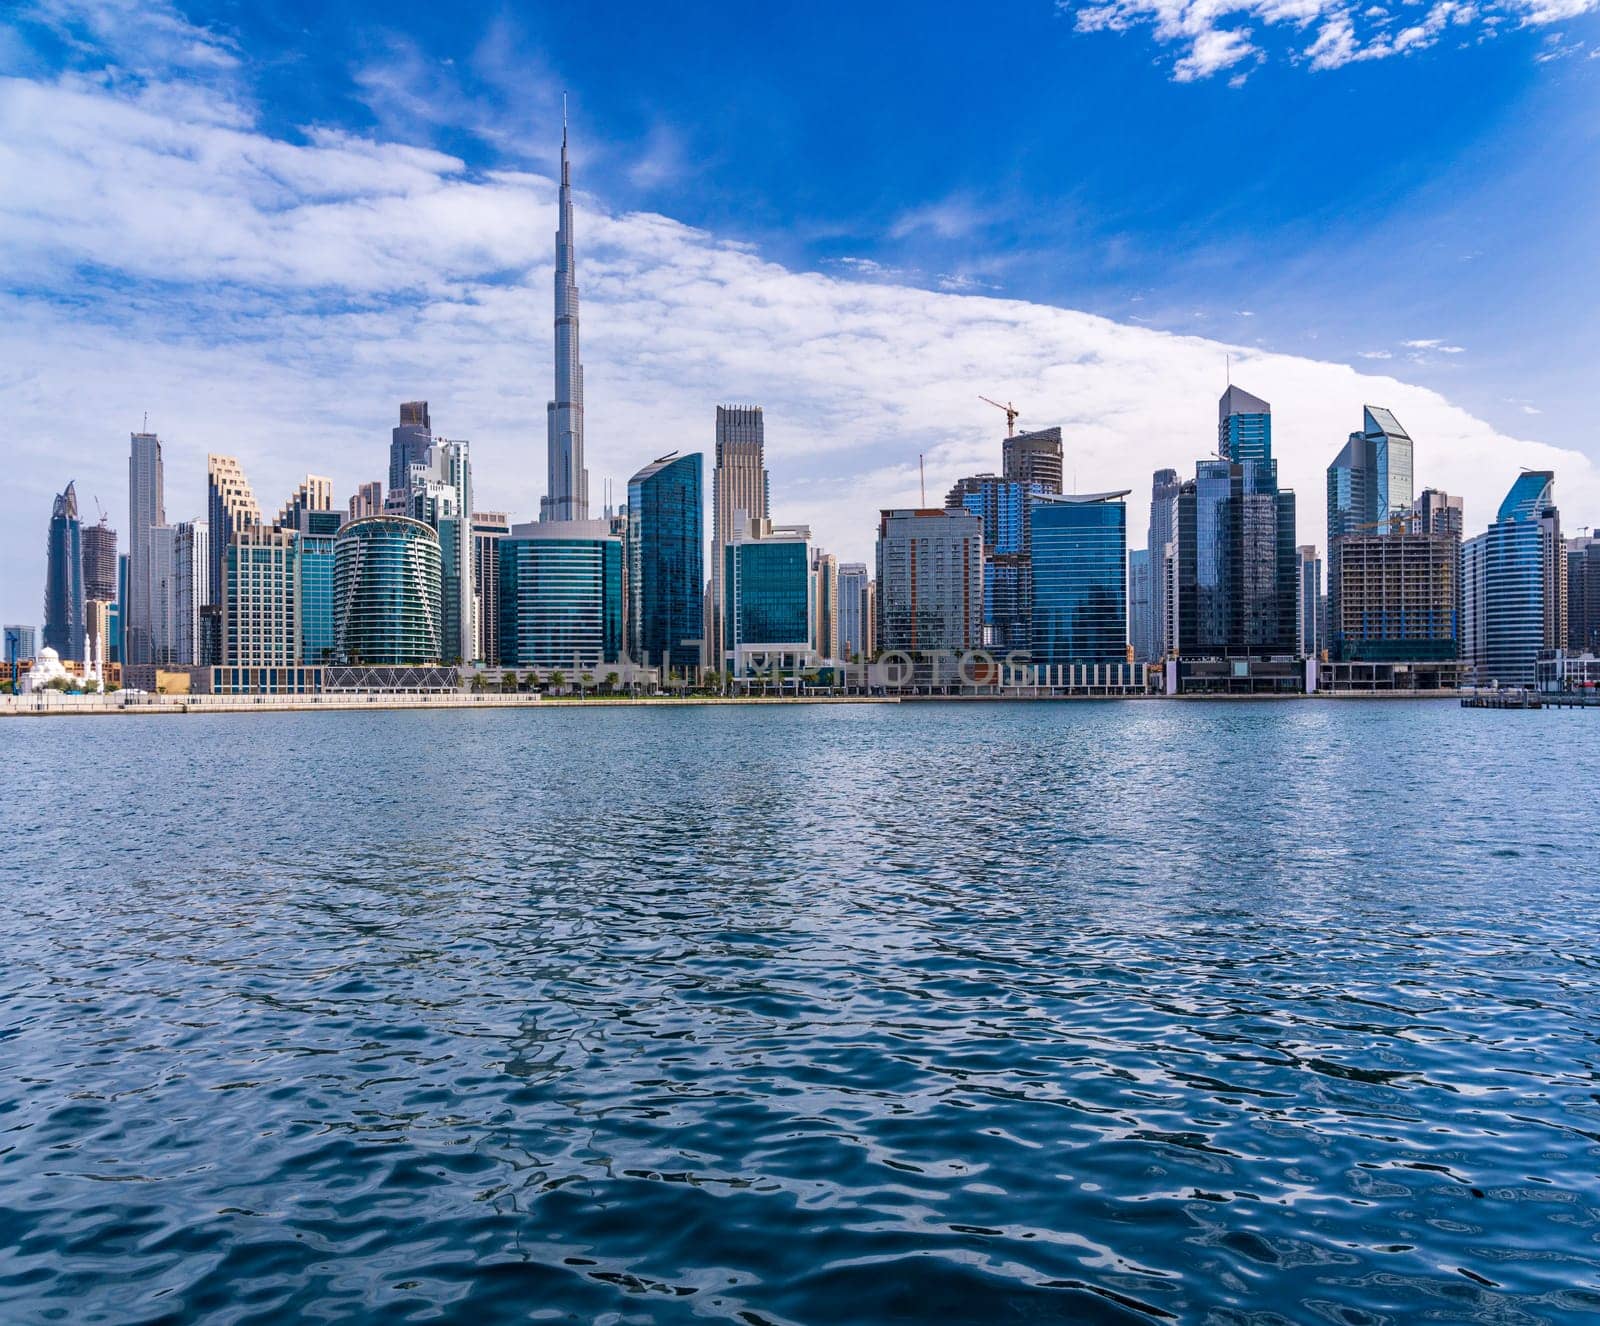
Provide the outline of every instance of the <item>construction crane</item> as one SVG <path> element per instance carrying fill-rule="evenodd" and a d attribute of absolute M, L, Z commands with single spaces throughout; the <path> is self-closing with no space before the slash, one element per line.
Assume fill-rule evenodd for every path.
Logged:
<path fill-rule="evenodd" d="M 1008 437 L 1014 435 L 1014 424 L 1020 413 L 1011 403 L 1003 404 L 980 394 L 979 399 L 1003 411 L 1006 415 L 1007 421 Z"/>
<path fill-rule="evenodd" d="M 107 513 L 100 500 L 97 495 L 93 498 L 99 517 L 99 523 L 104 526 L 107 521 Z"/>

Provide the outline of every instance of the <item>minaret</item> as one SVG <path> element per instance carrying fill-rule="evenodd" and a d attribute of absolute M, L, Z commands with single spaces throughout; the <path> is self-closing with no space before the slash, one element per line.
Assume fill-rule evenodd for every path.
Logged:
<path fill-rule="evenodd" d="M 541 500 L 540 520 L 586 520 L 589 516 L 587 480 L 583 451 L 583 379 L 579 347 L 579 299 L 575 279 L 573 219 L 567 140 L 566 106 L 564 96 L 558 229 L 556 235 L 556 262 L 554 278 L 554 343 L 555 357 L 554 398 L 547 404 L 548 472 L 546 496 Z"/>

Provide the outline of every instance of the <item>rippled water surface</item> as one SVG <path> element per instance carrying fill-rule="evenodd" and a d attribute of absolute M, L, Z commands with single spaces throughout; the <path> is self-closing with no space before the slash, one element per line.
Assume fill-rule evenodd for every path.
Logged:
<path fill-rule="evenodd" d="M 1600 714 L 1465 712 L 1448 703 L 1150 703 L 84 718 L 0 722 L 0 1319 L 8 1322 L 567 1321 L 911 1322 L 1580 1322 L 1600 1316 Z"/>

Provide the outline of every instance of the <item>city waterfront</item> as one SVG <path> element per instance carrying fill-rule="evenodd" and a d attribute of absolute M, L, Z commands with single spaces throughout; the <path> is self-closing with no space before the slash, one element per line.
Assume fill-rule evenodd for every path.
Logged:
<path fill-rule="evenodd" d="M 588 707 L 217 716 L 207 723 L 16 723 L 0 726 L 8 774 L 0 999 L 0 1319 L 79 1322 L 517 1320 L 791 1323 L 938 1321 L 1579 1322 L 1600 1311 L 1599 851 L 1587 789 L 1600 771 L 1591 715 L 1463 710 L 1455 704 L 1194 702 Z"/>

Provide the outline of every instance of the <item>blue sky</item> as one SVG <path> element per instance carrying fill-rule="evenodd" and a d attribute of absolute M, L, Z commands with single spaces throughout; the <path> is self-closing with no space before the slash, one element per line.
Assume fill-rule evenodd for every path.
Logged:
<path fill-rule="evenodd" d="M 36 619 L 48 496 L 76 475 L 125 525 L 125 435 L 145 408 L 169 444 L 169 517 L 198 513 L 206 449 L 237 452 L 268 507 L 306 470 L 332 474 L 341 493 L 379 472 L 394 399 L 427 395 L 443 431 L 475 440 L 480 504 L 527 512 L 536 500 L 548 366 L 549 190 L 562 89 L 570 91 L 578 175 L 593 491 L 673 446 L 705 447 L 717 399 L 767 403 L 776 493 L 845 556 L 868 557 L 872 509 L 904 499 L 920 451 L 940 483 L 984 459 L 996 440 L 978 391 L 1016 398 L 1029 424 L 1064 423 L 1085 483 L 1145 490 L 1155 464 L 1188 468 L 1206 449 L 1224 353 L 1282 410 L 1279 445 L 1321 542 L 1318 477 L 1367 398 L 1385 393 L 1419 441 L 1419 477 L 1468 491 L 1475 525 L 1521 463 L 1553 463 L 1551 446 L 1600 459 L 1595 421 L 1600 275 L 1600 11 L 1595 0 L 1348 5 L 1326 1 L 1007 3 L 990 14 L 944 5 L 178 5 L 43 0 L 19 6 L 0 42 L 0 172 L 14 176 L 0 207 L 0 264 L 11 325 L 7 393 L 26 430 L 5 499 L 0 610 L 6 621 Z M 1591 475 L 1557 490 L 1574 528 L 1598 517 L 1574 505 Z"/>

